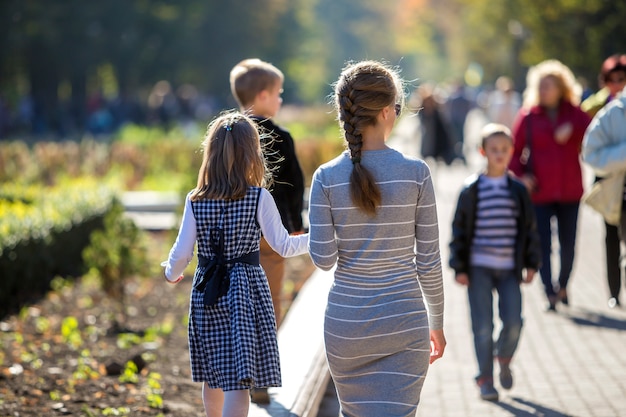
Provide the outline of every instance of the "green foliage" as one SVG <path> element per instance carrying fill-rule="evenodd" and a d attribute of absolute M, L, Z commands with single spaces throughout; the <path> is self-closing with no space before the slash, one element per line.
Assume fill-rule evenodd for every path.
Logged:
<path fill-rule="evenodd" d="M 81 252 L 88 243 L 90 233 L 101 226 L 102 218 L 110 207 L 113 199 L 113 193 L 107 186 L 94 181 L 80 180 L 61 187 L 48 188 L 40 186 L 23 187 L 13 183 L 5 183 L 0 188 L 0 274 L 3 278 L 0 282 L 0 315 L 16 307 L 27 298 L 35 296 L 46 290 L 55 276 L 75 276 L 83 272 Z"/>
<path fill-rule="evenodd" d="M 442 79 L 462 76 L 469 63 L 476 62 L 485 68 L 485 77 L 489 81 L 501 74 L 521 73 L 518 64 L 530 65 L 546 58 L 558 58 L 584 75 L 595 75 L 602 60 L 610 54 L 624 50 L 626 3 L 622 1 L 592 0 L 509 0 L 496 2 L 484 0 L 294 0 L 256 0 L 252 8 L 250 1 L 182 0 L 175 2 L 150 2 L 143 0 L 89 2 L 36 0 L 0 2 L 0 87 L 13 103 L 32 86 L 43 99 L 40 103 L 51 120 L 61 98 L 71 98 L 76 108 L 84 107 L 87 94 L 98 91 L 109 97 L 121 92 L 132 93 L 150 90 L 158 80 L 168 80 L 176 86 L 188 83 L 215 95 L 220 102 L 233 106 L 227 75 L 234 64 L 245 57 L 258 56 L 277 65 L 286 73 L 285 94 L 287 102 L 322 103 L 345 61 L 368 58 L 381 59 L 400 65 L 408 79 Z M 524 26 L 525 34 L 516 34 L 509 24 L 516 21 Z"/>
<path fill-rule="evenodd" d="M 123 383 L 129 383 L 134 384 L 138 383 L 139 379 L 138 374 L 138 368 L 136 364 L 132 361 L 127 361 L 125 368 L 122 373 L 119 377 L 119 381 Z"/>
<path fill-rule="evenodd" d="M 155 372 L 152 372 L 148 375 L 146 393 L 146 398 L 148 402 L 150 408 L 159 409 L 163 408 L 163 403 L 162 392 L 163 392 L 160 381 L 161 379 L 161 375 Z"/>
<path fill-rule="evenodd" d="M 13 249 L 17 243 L 28 239 L 42 241 L 49 239 L 51 234 L 68 230 L 74 225 L 79 224 L 96 215 L 105 212 L 111 203 L 112 192 L 105 186 L 99 185 L 93 181 L 83 180 L 71 183 L 72 188 L 60 187 L 50 189 L 34 186 L 24 188 L 16 184 L 3 184 L 0 188 L 0 216 L 3 220 L 0 226 L 0 256 L 6 250 Z"/>
<path fill-rule="evenodd" d="M 130 415 L 130 408 L 126 407 L 107 407 L 102 410 L 102 415 L 105 416 L 125 416 Z"/>
<path fill-rule="evenodd" d="M 74 317 L 70 316 L 63 319 L 61 327 L 61 333 L 65 342 L 70 346 L 75 349 L 79 348 L 83 343 L 82 337 L 78 325 L 78 320 Z"/>
<path fill-rule="evenodd" d="M 84 177 L 97 178 L 109 183 L 114 182 L 129 190 L 136 189 L 165 190 L 178 189 L 183 184 L 192 184 L 201 162 L 200 144 L 202 140 L 202 134 L 199 130 L 193 140 L 186 138 L 184 132 L 175 129 L 168 132 L 160 128 L 153 128 L 130 125 L 120 131 L 115 140 L 111 143 L 84 139 L 80 142 L 72 141 L 40 141 L 31 146 L 21 141 L 0 142 L 0 181 L 12 184 L 22 202 L 27 205 L 32 199 L 33 191 L 24 185 L 39 184 L 62 186 L 67 179 L 73 180 Z M 9 190 L 1 190 L 0 199 L 12 201 L 18 197 Z"/>
<path fill-rule="evenodd" d="M 121 349 L 129 349 L 133 346 L 141 344 L 143 340 L 141 336 L 135 333 L 120 333 L 117 337 L 117 347 Z"/>
<path fill-rule="evenodd" d="M 142 231 L 135 225 L 133 221 L 124 217 L 124 208 L 119 202 L 115 201 L 104 218 L 104 226 L 102 230 L 97 230 L 92 233 L 89 246 L 84 249 L 83 258 L 87 267 L 96 271 L 103 289 L 109 296 L 120 303 L 121 311 L 124 315 L 124 288 L 128 279 L 134 275 L 140 275 L 147 274 L 149 267 L 145 237 Z"/>

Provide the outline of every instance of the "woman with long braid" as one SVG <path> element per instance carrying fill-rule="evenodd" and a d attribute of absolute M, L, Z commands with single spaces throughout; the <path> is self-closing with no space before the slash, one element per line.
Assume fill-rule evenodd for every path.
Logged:
<path fill-rule="evenodd" d="M 397 72 L 378 62 L 366 61 L 346 66 L 335 86 L 335 103 L 348 150 L 316 171 L 312 181 L 310 204 L 310 252 L 315 265 L 327 271 L 336 266 L 334 283 L 329 293 L 324 328 L 327 358 L 340 402 L 342 416 L 379 417 L 415 416 L 428 365 L 443 355 L 446 342 L 443 331 L 443 290 L 435 197 L 429 169 L 423 161 L 411 158 L 387 147 L 385 143 L 401 110 L 403 88 Z"/>

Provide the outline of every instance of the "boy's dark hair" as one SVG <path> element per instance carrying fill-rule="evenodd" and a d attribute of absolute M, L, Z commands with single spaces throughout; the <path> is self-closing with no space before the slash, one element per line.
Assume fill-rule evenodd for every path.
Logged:
<path fill-rule="evenodd" d="M 230 72 L 230 85 L 232 94 L 242 108 L 250 106 L 258 94 L 275 86 L 277 82 L 281 82 L 285 79 L 283 73 L 273 65 L 259 59 L 254 58 L 244 60 L 238 63 Z"/>
<path fill-rule="evenodd" d="M 503 136 L 507 138 L 512 142 L 513 142 L 512 136 L 511 132 L 509 128 L 502 124 L 494 123 L 490 123 L 483 127 L 481 134 L 481 147 L 484 148 L 487 140 L 493 137 L 498 136 Z"/>

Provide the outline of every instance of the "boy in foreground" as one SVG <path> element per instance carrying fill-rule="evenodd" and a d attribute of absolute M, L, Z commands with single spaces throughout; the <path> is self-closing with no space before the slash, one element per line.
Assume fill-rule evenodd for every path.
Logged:
<path fill-rule="evenodd" d="M 513 376 L 510 365 L 519 341 L 522 325 L 522 304 L 520 283 L 531 283 L 541 263 L 540 244 L 534 211 L 526 187 L 508 173 L 508 166 L 514 151 L 511 133 L 507 127 L 497 124 L 489 124 L 482 130 L 482 142 L 480 152 L 487 160 L 487 167 L 483 173 L 469 178 L 460 194 L 453 222 L 453 235 L 450 247 L 450 265 L 455 271 L 455 279 L 459 284 L 467 286 L 475 350 L 479 371 L 476 379 L 482 400 L 498 401 L 498 391 L 494 388 L 493 369 L 494 356 L 498 361 L 500 370 L 499 378 L 501 387 L 509 390 L 513 384 Z M 498 308 L 503 327 L 495 343 L 493 337 L 493 289 L 498 293 Z"/>

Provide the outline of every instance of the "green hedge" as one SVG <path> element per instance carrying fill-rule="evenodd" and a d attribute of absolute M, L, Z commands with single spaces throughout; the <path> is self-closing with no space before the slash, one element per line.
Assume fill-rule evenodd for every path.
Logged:
<path fill-rule="evenodd" d="M 94 230 L 102 228 L 104 216 L 112 206 L 115 198 L 112 188 L 87 180 L 80 180 L 63 187 L 49 188 L 33 186 L 26 187 L 13 185 L 0 185 L 0 278 L 0 317 L 30 299 L 36 298 L 48 289 L 50 280 L 56 276 L 78 276 L 82 271 L 82 251 L 88 245 L 90 235 Z"/>

